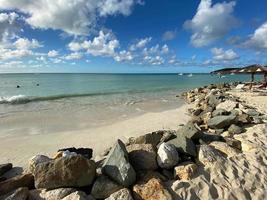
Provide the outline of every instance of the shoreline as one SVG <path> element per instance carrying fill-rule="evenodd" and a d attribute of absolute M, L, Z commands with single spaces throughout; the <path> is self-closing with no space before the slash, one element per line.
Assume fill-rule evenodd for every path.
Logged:
<path fill-rule="evenodd" d="M 0 153 L 0 163 L 12 162 L 15 166 L 26 167 L 29 159 L 36 154 L 43 154 L 51 157 L 58 149 L 69 147 L 89 147 L 94 149 L 94 155 L 98 155 L 102 151 L 110 146 L 119 138 L 125 141 L 130 137 L 134 137 L 158 130 L 178 129 L 180 124 L 185 124 L 189 118 L 187 110 L 190 105 L 184 104 L 177 108 L 160 112 L 148 112 L 144 114 L 132 117 L 128 119 L 123 119 L 115 123 L 94 128 L 82 130 L 61 132 L 48 134 L 30 135 L 20 135 L 1 138 L 0 145 L 3 150 Z"/>

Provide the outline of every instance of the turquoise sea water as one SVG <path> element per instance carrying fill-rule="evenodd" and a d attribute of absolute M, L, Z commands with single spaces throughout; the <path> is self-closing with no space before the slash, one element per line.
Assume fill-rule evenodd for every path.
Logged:
<path fill-rule="evenodd" d="M 183 91 L 212 83 L 218 83 L 234 81 L 249 81 L 250 77 L 246 75 L 231 75 L 221 78 L 207 74 L 193 74 L 193 76 L 173 74 L 0 74 L 0 136 L 12 135 L 14 132 L 24 134 L 33 134 L 48 133 L 81 129 L 86 129 L 95 126 L 103 125 L 107 123 L 112 123 L 116 121 L 126 119 L 132 116 L 143 114 L 147 112 L 158 112 L 179 107 L 184 101 L 175 96 Z"/>

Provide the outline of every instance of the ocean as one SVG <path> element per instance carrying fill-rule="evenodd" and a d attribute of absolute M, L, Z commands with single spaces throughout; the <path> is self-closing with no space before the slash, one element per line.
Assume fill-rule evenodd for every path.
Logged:
<path fill-rule="evenodd" d="M 143 114 L 147 112 L 158 112 L 179 107 L 183 103 L 182 99 L 176 97 L 176 95 L 186 90 L 212 83 L 218 83 L 234 81 L 249 81 L 250 77 L 247 75 L 229 75 L 222 78 L 208 74 L 179 75 L 177 74 L 0 74 L 0 137 L 10 135 L 15 131 L 24 134 L 44 134 L 62 131 L 67 131 L 79 129 L 84 129 L 94 126 L 99 126 L 119 120 L 126 119 L 133 116 Z"/>

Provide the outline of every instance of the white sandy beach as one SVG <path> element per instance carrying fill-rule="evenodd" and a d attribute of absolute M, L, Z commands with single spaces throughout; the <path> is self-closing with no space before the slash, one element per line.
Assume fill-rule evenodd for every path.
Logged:
<path fill-rule="evenodd" d="M 1 148 L 0 155 L 0 163 L 5 163 L 10 162 L 17 166 L 25 167 L 29 159 L 34 155 L 41 154 L 52 156 L 59 148 L 76 147 L 89 147 L 94 149 L 94 155 L 96 155 L 106 148 L 112 145 L 115 140 L 119 138 L 125 141 L 128 138 L 163 129 L 178 129 L 179 125 L 187 122 L 189 118 L 187 114 L 188 105 L 184 105 L 176 109 L 159 112 L 149 112 L 142 115 L 133 117 L 129 119 L 119 121 L 110 125 L 103 126 L 86 130 L 78 131 L 62 132 L 50 134 L 32 135 L 24 135 L 19 134 L 12 137 L 1 138 L 0 143 Z"/>

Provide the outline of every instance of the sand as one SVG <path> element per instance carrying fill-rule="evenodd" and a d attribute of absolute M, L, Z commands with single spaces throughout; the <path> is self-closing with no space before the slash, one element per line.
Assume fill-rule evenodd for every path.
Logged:
<path fill-rule="evenodd" d="M 207 167 L 199 167 L 198 172 L 192 180 L 188 181 L 180 181 L 180 180 L 170 183 L 169 187 L 176 199 L 243 199 L 253 199 L 262 200 L 267 199 L 267 156 L 266 152 L 267 146 L 267 123 L 263 124 L 259 124 L 246 128 L 246 132 L 234 136 L 236 139 L 241 141 L 242 147 L 242 152 L 229 157 L 225 162 L 217 163 L 215 165 Z M 239 97 L 249 105 L 253 106 L 263 113 L 266 113 L 267 109 L 267 96 L 259 96 L 255 93 L 243 92 L 230 92 Z"/>
<path fill-rule="evenodd" d="M 148 112 L 142 115 L 133 117 L 129 119 L 122 119 L 122 120 L 112 124 L 84 130 L 80 130 L 65 132 L 61 132 L 50 134 L 28 135 L 24 135 L 20 134 L 13 136 L 1 138 L 0 143 L 1 150 L 0 153 L 0 163 L 12 162 L 14 166 L 26 167 L 29 159 L 34 155 L 41 154 L 51 156 L 55 154 L 59 148 L 74 147 L 89 147 L 94 149 L 94 156 L 100 153 L 105 149 L 109 147 L 119 138 L 125 141 L 130 137 L 142 135 L 154 131 L 165 129 L 165 130 L 172 129 L 179 129 L 179 124 L 183 124 L 188 121 L 189 117 L 187 114 L 188 105 L 184 105 L 179 108 L 160 112 Z"/>

